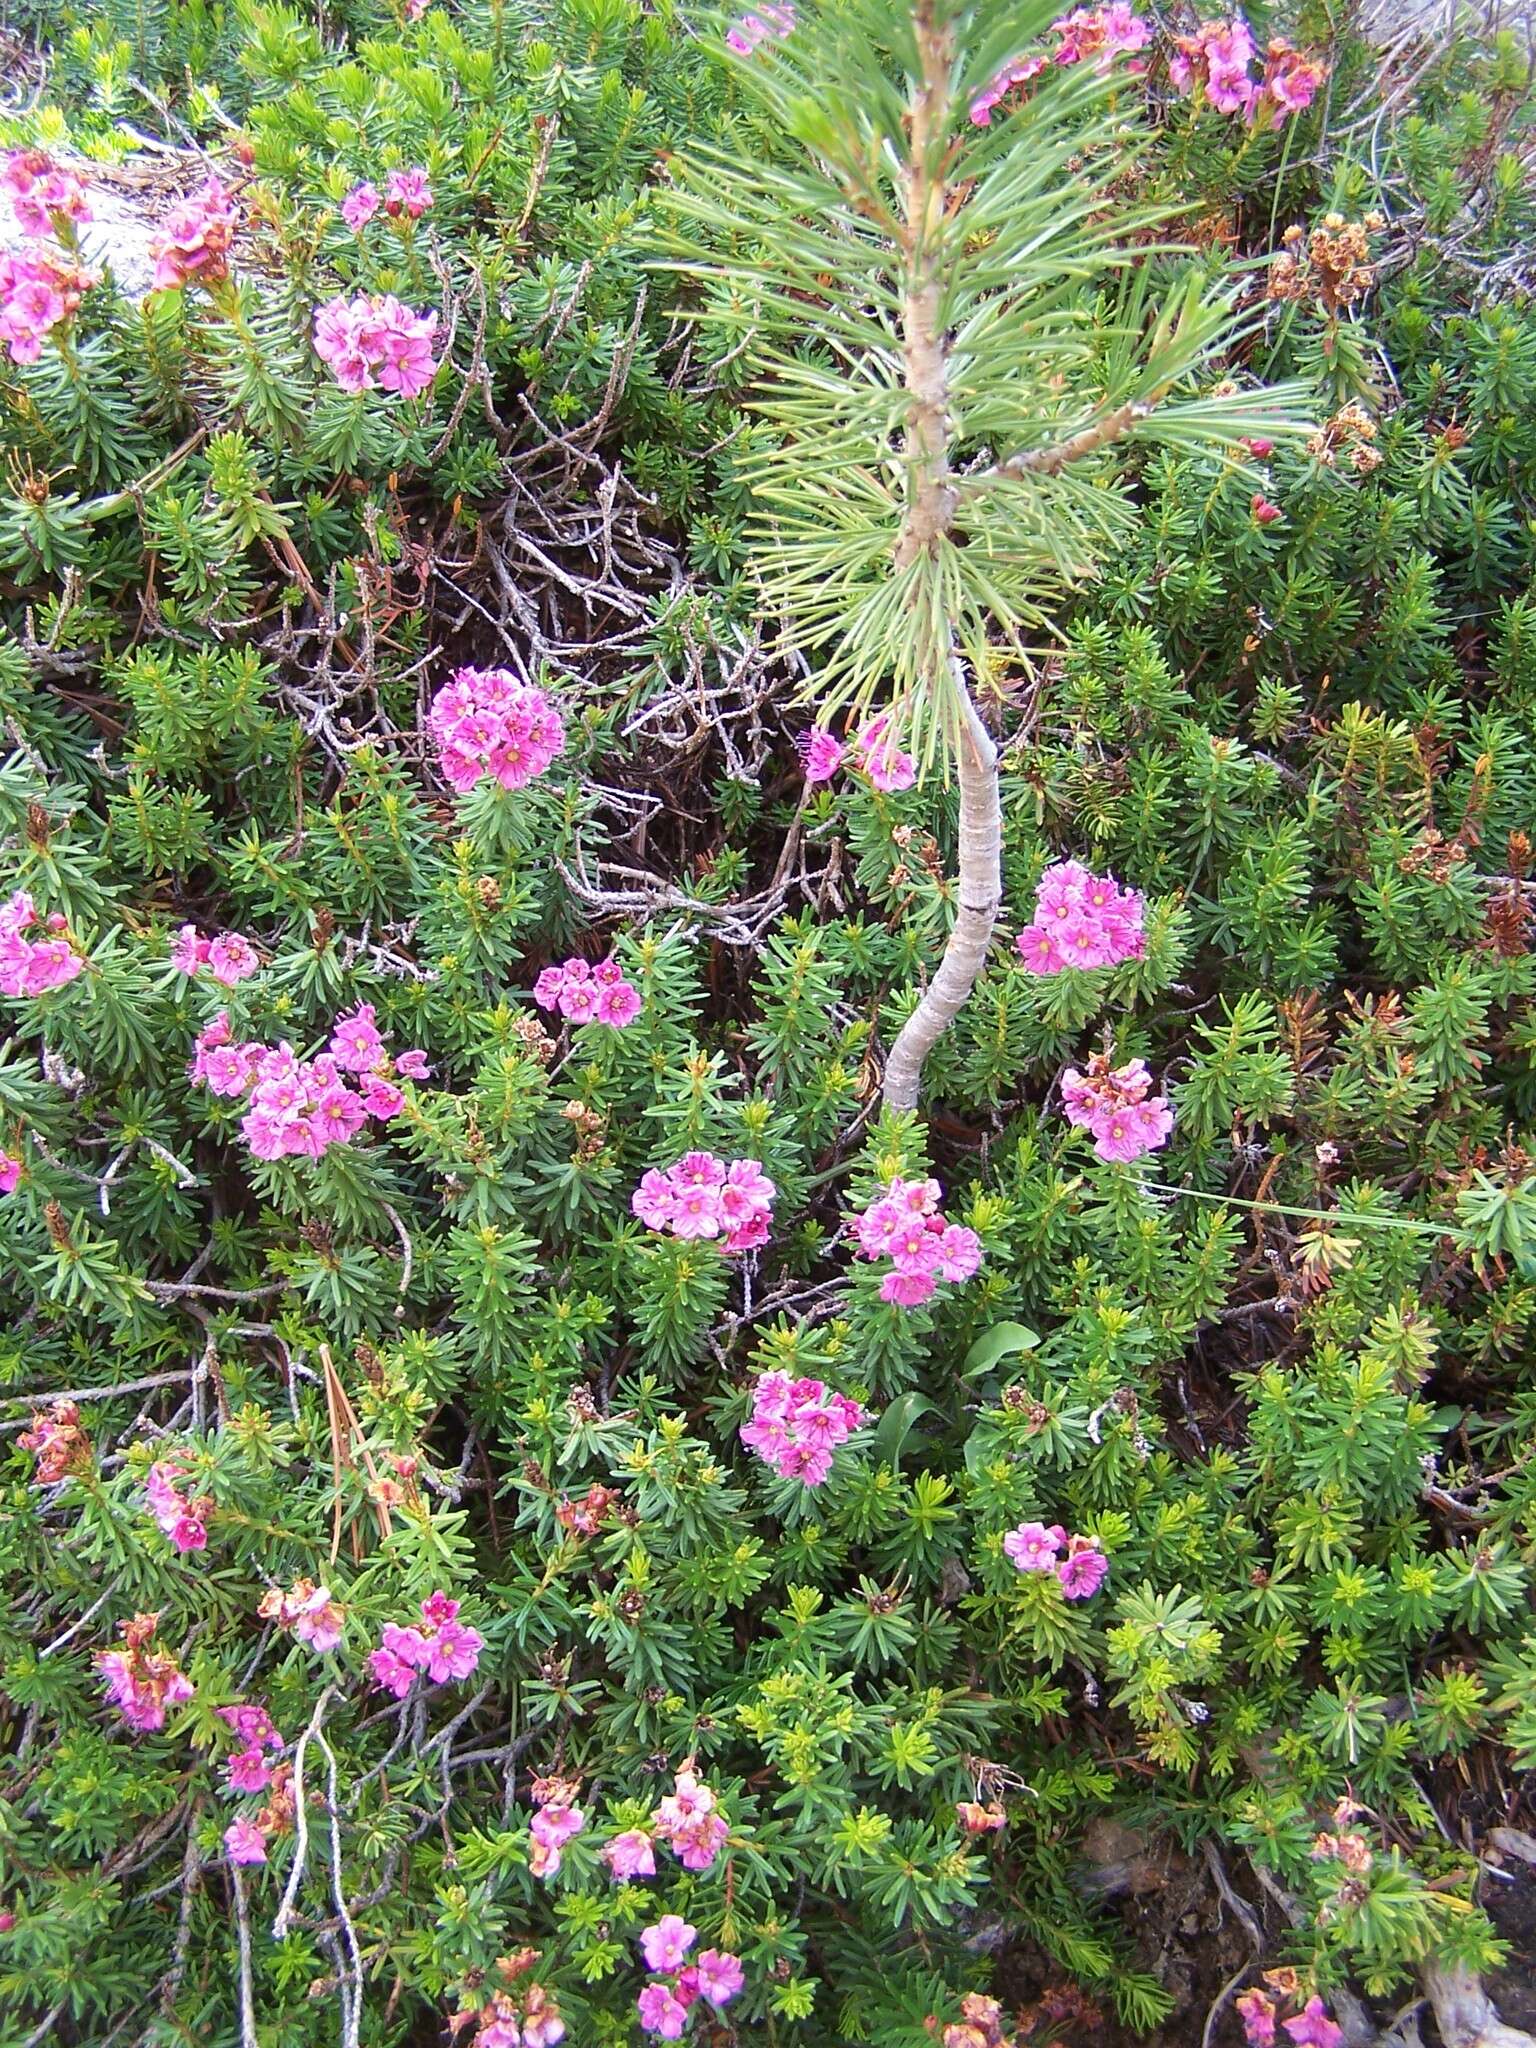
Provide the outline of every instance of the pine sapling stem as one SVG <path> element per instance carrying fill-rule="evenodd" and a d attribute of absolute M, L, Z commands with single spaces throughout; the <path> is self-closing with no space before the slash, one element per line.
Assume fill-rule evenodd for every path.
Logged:
<path fill-rule="evenodd" d="M 910 112 L 910 153 L 905 190 L 903 326 L 904 375 L 909 401 L 906 448 L 909 470 L 907 508 L 894 560 L 900 572 L 937 555 L 952 526 L 957 495 L 949 464 L 950 432 L 947 349 L 943 329 L 942 257 L 949 198 L 940 156 L 949 110 L 952 47 L 949 31 L 935 24 L 930 0 L 921 0 L 913 16 L 923 75 Z M 943 640 L 920 650 L 927 689 L 958 706 L 959 730 L 955 736 L 960 804 L 956 919 L 936 973 L 893 1045 L 885 1068 L 884 1102 L 895 1110 L 916 1108 L 925 1058 L 967 1001 L 985 962 L 1001 900 L 1001 816 L 996 749 L 969 693 L 948 625 Z"/>

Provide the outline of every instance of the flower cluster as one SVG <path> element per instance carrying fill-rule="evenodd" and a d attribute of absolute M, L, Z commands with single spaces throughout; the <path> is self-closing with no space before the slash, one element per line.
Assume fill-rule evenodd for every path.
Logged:
<path fill-rule="evenodd" d="M 642 1931 L 639 1938 L 645 1965 L 654 1976 L 638 1996 L 638 2013 L 643 2030 L 669 2040 L 680 2039 L 688 2023 L 690 2008 L 701 1998 L 718 2010 L 742 1991 L 744 1975 L 739 1958 L 732 1953 L 710 1949 L 700 1952 L 693 1963 L 686 1961 L 697 1939 L 697 1929 L 676 1914 L 668 1914 Z"/>
<path fill-rule="evenodd" d="M 477 2006 L 464 2009 L 453 2016 L 450 2033 L 455 2039 L 461 2026 L 474 2024 L 471 2048 L 555 2048 L 565 2038 L 566 2027 L 553 1996 L 536 1980 L 515 1991 L 497 1990 Z M 498 1960 L 496 1971 L 510 1985 L 525 1975 L 538 1959 L 538 1952 L 530 1947 Z"/>
<path fill-rule="evenodd" d="M 1089 1599 L 1098 1591 L 1108 1573 L 1109 1562 L 1093 1537 L 1069 1535 L 1062 1526 L 1033 1522 L 1019 1525 L 1003 1537 L 1003 1551 L 1020 1573 L 1055 1573 L 1067 1600 Z"/>
<path fill-rule="evenodd" d="M 20 1446 L 34 1453 L 36 1460 L 34 1478 L 38 1485 L 55 1485 L 70 1475 L 91 1469 L 92 1459 L 90 1440 L 80 1427 L 80 1410 L 75 1402 L 65 1399 L 54 1400 L 48 1412 L 33 1413 L 30 1427 L 18 1436 Z"/>
<path fill-rule="evenodd" d="M 813 1378 L 792 1379 L 782 1371 L 760 1375 L 754 1386 L 752 1417 L 740 1429 L 741 1440 L 781 1476 L 797 1478 L 809 1486 L 821 1485 L 829 1475 L 835 1452 L 865 1421 L 865 1412 L 858 1402 L 828 1389 L 824 1382 Z"/>
<path fill-rule="evenodd" d="M 1110 4 L 1095 8 L 1077 8 L 1052 23 L 1052 31 L 1060 40 L 1053 61 L 1063 67 L 1090 60 L 1102 71 L 1107 71 L 1117 55 L 1133 55 L 1145 48 L 1150 38 L 1149 25 L 1123 0 L 1110 0 Z"/>
<path fill-rule="evenodd" d="M 537 687 L 520 684 L 508 670 L 460 668 L 434 698 L 427 721 L 443 775 L 453 789 L 464 793 L 487 775 L 506 788 L 519 788 L 546 771 L 565 746 L 564 723 L 549 694 Z"/>
<path fill-rule="evenodd" d="M 1152 1078 L 1144 1060 L 1135 1059 L 1113 1070 L 1105 1053 L 1091 1056 L 1085 1073 L 1070 1067 L 1062 1076 L 1062 1096 L 1068 1122 L 1093 1132 L 1095 1154 L 1104 1161 L 1129 1162 L 1163 1146 L 1173 1128 L 1173 1110 L 1164 1097 L 1151 1095 Z"/>
<path fill-rule="evenodd" d="M 663 1841 L 689 1871 L 702 1871 L 711 1867 L 729 1835 L 728 1824 L 719 1812 L 715 1792 L 699 1781 L 691 1758 L 675 1772 L 673 1791 L 659 1800 L 651 1816 L 651 1828 L 629 1828 L 610 1838 L 599 1851 L 616 1882 L 656 1874 L 655 1839 Z"/>
<path fill-rule="evenodd" d="M 577 1780 L 551 1775 L 533 1779 L 531 1790 L 536 1810 L 530 1823 L 529 1870 L 534 1877 L 545 1880 L 557 1874 L 561 1866 L 564 1846 L 586 1828 L 586 1814 L 578 1804 L 580 1786 Z"/>
<path fill-rule="evenodd" d="M 574 957 L 542 970 L 533 989 L 534 1002 L 576 1024 L 595 1022 L 624 1029 L 640 1014 L 642 999 L 612 956 L 594 966 L 580 958 Z"/>
<path fill-rule="evenodd" d="M 78 309 L 85 292 L 96 279 L 74 261 L 78 224 L 92 218 L 84 186 L 74 172 L 60 167 L 42 150 L 12 151 L 0 165 L 0 189 L 9 195 L 13 217 L 24 236 L 35 243 L 57 235 L 65 246 L 58 248 L 35 247 L 22 254 L 0 251 L 0 336 L 15 363 L 37 363 L 46 338 Z"/>
<path fill-rule="evenodd" d="M 275 1621 L 293 1634 L 296 1639 L 322 1654 L 334 1649 L 341 1640 L 345 1618 L 342 1606 L 332 1599 L 328 1587 L 301 1576 L 287 1589 L 271 1588 L 262 1597 L 257 1611 L 260 1618 Z"/>
<path fill-rule="evenodd" d="M 981 1244 L 974 1230 L 946 1221 L 939 1209 L 942 1191 L 938 1182 L 931 1179 L 909 1181 L 896 1176 L 852 1223 L 858 1256 L 873 1262 L 889 1258 L 892 1269 L 882 1277 L 881 1299 L 904 1308 L 921 1305 L 931 1299 L 940 1281 L 959 1284 L 971 1278 L 981 1264 Z"/>
<path fill-rule="evenodd" d="M 437 1590 L 420 1603 L 421 1626 L 401 1626 L 390 1622 L 383 1628 L 380 1646 L 370 1654 L 369 1665 L 376 1683 L 402 1700 L 410 1691 L 419 1673 L 425 1675 L 431 1683 L 439 1685 L 463 1679 L 475 1671 L 485 1639 L 478 1631 L 458 1620 L 460 1603 Z"/>
<path fill-rule="evenodd" d="M 1287 118 L 1308 108 L 1327 75 L 1324 67 L 1280 37 L 1268 43 L 1258 76 L 1252 70 L 1259 55 L 1250 30 L 1241 14 L 1228 19 L 1201 23 L 1192 36 L 1176 38 L 1168 70 L 1175 91 L 1203 98 L 1220 113 L 1240 116 L 1251 124 L 1279 128 Z"/>
<path fill-rule="evenodd" d="M 1335 468 L 1341 452 L 1347 453 L 1350 466 L 1357 474 L 1368 475 L 1381 466 L 1384 459 L 1379 449 L 1374 446 L 1378 431 L 1377 423 L 1358 401 L 1351 400 L 1343 405 L 1306 441 L 1306 453 L 1323 467 Z"/>
<path fill-rule="evenodd" d="M 827 727 L 815 726 L 802 733 L 795 743 L 802 759 L 804 778 L 808 786 L 828 782 L 850 761 L 881 791 L 896 792 L 910 787 L 916 780 L 916 767 L 911 756 L 899 748 L 889 714 L 881 714 L 864 725 L 851 741 L 845 743 Z"/>
<path fill-rule="evenodd" d="M 631 1211 L 646 1227 L 685 1240 L 719 1238 L 726 1253 L 736 1253 L 767 1242 L 776 1187 L 755 1160 L 738 1158 L 727 1162 L 708 1152 L 694 1151 L 664 1170 L 650 1169 L 643 1176 L 631 1199 Z"/>
<path fill-rule="evenodd" d="M 941 2038 L 942 2048 L 1013 2048 L 1014 2036 L 1005 2028 L 1003 2010 L 999 2001 L 980 1993 L 967 1993 L 960 2000 L 961 2021 L 945 2025 Z"/>
<path fill-rule="evenodd" d="M 1138 892 L 1122 888 L 1112 877 L 1098 877 L 1074 860 L 1048 866 L 1038 884 L 1032 919 L 1016 940 L 1017 951 L 1032 973 L 1051 976 L 1067 968 L 1084 969 L 1102 968 L 1142 957 L 1145 951 L 1144 900 Z"/>
<path fill-rule="evenodd" d="M 9 194 L 14 220 L 28 239 L 41 239 L 53 235 L 71 237 L 77 224 L 91 221 L 92 215 L 85 186 L 75 172 L 59 165 L 42 150 L 17 150 L 9 153 L 0 167 L 0 189 Z"/>
<path fill-rule="evenodd" d="M 67 921 L 58 913 L 40 920 L 31 895 L 19 890 L 0 909 L 0 992 L 11 997 L 34 997 L 66 985 L 80 974 L 85 963 L 63 934 Z M 39 924 L 48 936 L 28 936 Z"/>
<path fill-rule="evenodd" d="M 1052 32 L 1059 40 L 1049 59 L 1039 52 L 1020 55 L 1002 67 L 969 105 L 970 123 L 979 127 L 989 127 L 994 109 L 1011 94 L 1046 71 L 1049 61 L 1064 67 L 1087 61 L 1106 72 L 1118 55 L 1131 56 L 1145 48 L 1150 38 L 1150 27 L 1125 0 L 1109 0 L 1109 4 L 1093 8 L 1079 7 L 1052 23 Z"/>
<path fill-rule="evenodd" d="M 199 191 L 175 206 L 162 222 L 151 248 L 156 264 L 151 287 L 156 290 L 180 288 L 191 282 L 217 283 L 227 276 L 227 257 L 238 221 L 230 193 L 217 177 L 210 177 Z"/>
<path fill-rule="evenodd" d="M 315 314 L 314 349 L 344 391 L 355 396 L 375 387 L 410 399 L 428 388 L 439 366 L 431 351 L 439 315 L 414 312 L 393 295 L 371 296 L 359 294 L 348 300 L 339 296 L 320 307 Z"/>
<path fill-rule="evenodd" d="M 45 338 L 76 311 L 95 277 L 63 256 L 35 250 L 24 256 L 0 251 L 0 336 L 15 364 L 29 364 L 39 361 Z"/>
<path fill-rule="evenodd" d="M 285 1040 L 275 1048 L 235 1040 L 227 1012 L 221 1010 L 195 1039 L 191 1076 L 216 1094 L 231 1099 L 249 1094 L 249 1105 L 240 1125 L 255 1157 L 266 1161 L 292 1155 L 317 1159 L 332 1145 L 350 1142 L 370 1116 L 385 1120 L 398 1114 L 405 1099 L 395 1077 L 422 1079 L 430 1072 L 424 1053 L 414 1047 L 391 1057 L 375 1024 L 373 1006 L 365 1004 L 336 1020 L 327 1052 L 302 1061 Z"/>
<path fill-rule="evenodd" d="M 239 1746 L 226 1762 L 226 1789 L 233 1797 L 264 1793 L 273 1780 L 273 1768 L 264 1753 L 269 1749 L 281 1755 L 286 1746 L 266 1710 L 252 1703 L 238 1703 L 216 1709 L 220 1718 L 226 1723 Z"/>
<path fill-rule="evenodd" d="M 727 31 L 724 39 L 728 47 L 739 56 L 748 57 L 767 39 L 787 37 L 795 26 L 795 8 L 785 0 L 785 4 L 760 4 L 756 10 L 737 18 Z"/>
<path fill-rule="evenodd" d="M 1332 211 L 1309 233 L 1293 222 L 1282 234 L 1283 247 L 1271 267 L 1266 288 L 1268 298 L 1287 303 L 1309 300 L 1330 317 L 1355 306 L 1376 282 L 1376 270 L 1371 258 L 1371 237 L 1384 226 L 1381 215 L 1370 212 L 1357 222 Z"/>
<path fill-rule="evenodd" d="M 659 1801 L 652 1814 L 652 1828 L 687 1870 L 699 1872 L 710 1868 L 729 1836 L 729 1826 L 719 1811 L 715 1792 L 699 1781 L 690 1758 L 674 1775 L 674 1790 Z"/>
<path fill-rule="evenodd" d="M 990 127 L 994 109 L 1012 94 L 1045 71 L 1048 59 L 1036 53 L 1015 58 L 1001 68 L 989 81 L 984 90 L 971 101 L 969 117 L 972 124 L 979 127 Z"/>
<path fill-rule="evenodd" d="M 132 1619 L 118 1625 L 124 1648 L 96 1652 L 95 1663 L 105 1682 L 108 1700 L 117 1706 L 127 1724 L 138 1732 L 154 1732 L 163 1729 L 168 1708 L 190 1701 L 195 1690 L 170 1653 L 154 1646 L 159 1615 L 153 1612 L 136 1614 Z"/>
<path fill-rule="evenodd" d="M 213 1505 L 210 1498 L 203 1495 L 188 1501 L 176 1488 L 187 1475 L 187 1469 L 175 1460 L 162 1459 L 151 1466 L 145 1485 L 146 1504 L 159 1527 L 179 1552 L 201 1551 L 207 1545 L 206 1518 Z"/>
<path fill-rule="evenodd" d="M 261 961 L 251 941 L 239 933 L 225 932 L 211 940 L 201 937 L 193 924 L 184 924 L 178 931 L 170 956 L 172 966 L 180 974 L 191 976 L 205 970 L 223 985 L 232 987 L 259 970 Z"/>
<path fill-rule="evenodd" d="M 1278 2048 L 1277 2020 L 1295 2048 L 1339 2048 L 1344 2039 L 1343 2029 L 1332 2020 L 1323 2001 L 1314 1994 L 1291 2016 L 1280 2022 L 1279 2014 L 1284 2004 L 1300 2001 L 1300 1986 L 1294 1971 L 1287 1968 L 1265 1973 L 1265 1982 L 1271 1990 L 1255 1987 L 1235 1999 L 1235 2008 L 1242 2021 L 1246 2040 L 1251 2048 Z"/>

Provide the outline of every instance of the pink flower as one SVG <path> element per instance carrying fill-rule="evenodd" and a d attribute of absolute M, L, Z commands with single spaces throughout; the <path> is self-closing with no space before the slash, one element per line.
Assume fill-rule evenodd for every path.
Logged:
<path fill-rule="evenodd" d="M 431 1068 L 423 1050 L 414 1048 L 403 1051 L 395 1058 L 394 1067 L 396 1074 L 404 1078 L 420 1080 L 430 1077 Z"/>
<path fill-rule="evenodd" d="M 1331 2019 L 1322 2000 L 1314 1994 L 1307 2002 L 1301 2014 L 1285 2020 L 1282 2024 L 1298 2048 L 1338 2048 L 1344 2038 L 1343 2029 Z"/>
<path fill-rule="evenodd" d="M 478 1631 L 461 1623 L 450 1621 L 442 1624 L 428 1636 L 427 1673 L 433 1683 L 440 1684 L 460 1680 L 472 1674 L 477 1667 L 484 1640 Z"/>
<path fill-rule="evenodd" d="M 795 9 L 790 0 L 782 0 L 782 4 L 768 4 L 768 0 L 761 0 L 757 10 L 737 18 L 726 32 L 724 40 L 728 48 L 739 57 L 748 57 L 767 39 L 787 36 L 794 27 Z"/>
<path fill-rule="evenodd" d="M 1282 507 L 1269 501 L 1262 492 L 1254 494 L 1251 505 L 1253 522 L 1263 528 L 1278 522 L 1284 516 Z"/>
<path fill-rule="evenodd" d="M 688 2014 L 687 2007 L 677 1999 L 664 1983 L 647 1984 L 638 1996 L 637 2007 L 640 2022 L 644 2030 L 669 2040 L 679 2040 L 687 2024 Z"/>
<path fill-rule="evenodd" d="M 177 205 L 162 221 L 151 251 L 157 261 L 152 283 L 154 290 L 181 288 L 192 281 L 218 282 L 227 275 L 226 257 L 232 244 L 236 222 L 231 196 L 218 178 L 210 177 L 200 191 Z"/>
<path fill-rule="evenodd" d="M 1049 1572 L 1056 1568 L 1057 1554 L 1066 1539 L 1066 1530 L 1060 1525 L 1046 1526 L 1039 1522 L 1021 1524 L 1003 1537 L 1003 1550 L 1019 1572 Z"/>
<path fill-rule="evenodd" d="M 875 788 L 887 793 L 902 791 L 912 786 L 917 778 L 913 758 L 898 747 L 890 723 L 890 714 L 882 714 L 867 723 L 856 737 L 853 744 L 858 763 Z"/>
<path fill-rule="evenodd" d="M 1053 932 L 1040 924 L 1031 924 L 1018 935 L 1016 947 L 1026 966 L 1037 975 L 1054 975 L 1068 964 L 1065 955 L 1058 946 Z"/>
<path fill-rule="evenodd" d="M 553 1011 L 557 1009 L 567 984 L 567 971 L 564 965 L 550 965 L 541 971 L 534 984 L 533 999 L 540 1007 Z"/>
<path fill-rule="evenodd" d="M 982 1255 L 979 1237 L 968 1227 L 951 1224 L 944 1227 L 939 1237 L 940 1254 L 939 1275 L 945 1282 L 959 1284 L 971 1278 L 979 1268 Z"/>
<path fill-rule="evenodd" d="M 417 219 L 433 205 L 433 196 L 426 171 L 419 166 L 391 172 L 388 177 L 384 205 L 387 213 L 394 214 L 404 213 L 412 219 Z"/>
<path fill-rule="evenodd" d="M 234 986 L 260 969 L 260 959 L 249 940 L 237 933 L 226 933 L 213 940 L 208 951 L 207 966 L 214 978 L 226 986 Z"/>
<path fill-rule="evenodd" d="M 553 1803 L 538 1810 L 531 1819 L 530 1828 L 532 1839 L 550 1850 L 560 1850 L 585 1828 L 585 1817 L 581 1808 Z"/>
<path fill-rule="evenodd" d="M 879 1292 L 881 1299 L 890 1304 L 907 1308 L 921 1306 L 931 1299 L 937 1291 L 937 1279 L 935 1273 L 906 1269 L 896 1269 L 886 1274 L 882 1279 Z"/>
<path fill-rule="evenodd" d="M 814 726 L 799 736 L 795 744 L 802 757 L 804 781 L 811 786 L 831 781 L 841 767 L 845 752 L 843 744 L 828 728 Z"/>
<path fill-rule="evenodd" d="M 971 103 L 969 117 L 972 124 L 978 127 L 988 127 L 995 107 L 1019 88 L 1028 83 L 1046 69 L 1046 59 L 1038 54 L 1013 59 L 995 75 L 984 90 Z"/>
<path fill-rule="evenodd" d="M 176 971 L 187 976 L 193 975 L 206 965 L 210 948 L 209 942 L 201 938 L 193 924 L 187 923 L 180 927 L 172 947 L 170 958 L 171 964 Z"/>
<path fill-rule="evenodd" d="M 1242 2020 L 1246 2040 L 1250 2048 L 1273 2048 L 1276 2041 L 1276 2007 L 1274 2001 L 1261 1989 L 1256 1987 L 1235 1999 L 1235 2008 Z"/>
<path fill-rule="evenodd" d="M 589 977 L 578 978 L 569 977 L 562 990 L 559 1002 L 560 1013 L 568 1020 L 579 1025 L 593 1021 L 597 1016 L 602 988 Z"/>
<path fill-rule="evenodd" d="M 0 335 L 15 363 L 36 363 L 40 358 L 44 340 L 77 310 L 87 289 L 96 282 L 95 275 L 82 269 L 63 251 L 36 247 L 27 254 L 0 251 Z"/>
<path fill-rule="evenodd" d="M 708 1239 L 720 1235 L 722 1225 L 718 1192 L 714 1187 L 688 1185 L 677 1191 L 670 1227 L 671 1233 L 681 1240 Z"/>
<path fill-rule="evenodd" d="M 617 1029 L 626 1028 L 641 1012 L 642 1000 L 637 990 L 626 980 L 603 987 L 598 1003 L 598 1021 Z"/>
<path fill-rule="evenodd" d="M 20 1160 L 0 1150 L 0 1194 L 8 1195 L 14 1192 L 20 1181 L 22 1165 Z"/>
<path fill-rule="evenodd" d="M 656 1868 L 654 1849 L 650 1836 L 641 1829 L 629 1829 L 613 1837 L 602 1847 L 601 1854 L 615 1880 L 626 1880 L 639 1876 L 655 1875 Z"/>
<path fill-rule="evenodd" d="M 384 1042 L 376 1027 L 374 1006 L 362 1003 L 356 1010 L 336 1020 L 328 1048 L 338 1067 L 361 1074 L 371 1074 L 384 1064 L 386 1056 Z"/>
<path fill-rule="evenodd" d="M 322 1654 L 334 1649 L 341 1640 L 345 1621 L 344 1609 L 331 1598 L 328 1588 L 301 1576 L 289 1589 L 271 1588 L 263 1595 L 257 1611 L 263 1619 L 274 1619 L 291 1630 L 295 1638 Z"/>
<path fill-rule="evenodd" d="M 236 1795 L 251 1795 L 264 1791 L 271 1780 L 271 1770 L 261 1749 L 253 1747 L 232 1755 L 226 1763 L 226 1784 L 229 1791 Z"/>
<path fill-rule="evenodd" d="M 670 1176 L 651 1168 L 643 1176 L 631 1199 L 632 1213 L 648 1228 L 659 1231 L 667 1229 L 675 1213 L 676 1196 Z"/>
<path fill-rule="evenodd" d="M 216 1709 L 218 1717 L 225 1721 L 239 1741 L 258 1750 L 270 1747 L 279 1752 L 286 1746 L 266 1710 L 253 1703 L 244 1702 Z"/>
<path fill-rule="evenodd" d="M 1068 1555 L 1054 1566 L 1065 1598 L 1076 1601 L 1090 1598 L 1098 1591 L 1108 1573 L 1108 1561 L 1093 1539 L 1074 1535 L 1069 1542 Z"/>
<path fill-rule="evenodd" d="M 352 188 L 341 202 L 341 213 L 346 225 L 354 234 L 358 234 L 379 209 L 382 198 L 372 182 L 362 181 Z"/>
<path fill-rule="evenodd" d="M 418 1666 L 400 1652 L 399 1648 L 386 1642 L 369 1654 L 369 1666 L 375 1682 L 398 1698 L 403 1699 L 410 1691 L 418 1674 Z M 397 1635 L 416 1632 L 395 1629 Z M 391 1628 L 386 1628 L 387 1637 Z"/>
<path fill-rule="evenodd" d="M 680 1968 L 697 1938 L 697 1930 L 678 1915 L 666 1914 L 654 1925 L 643 1929 L 639 1937 L 647 1968 L 654 1972 L 670 1972 Z"/>
<path fill-rule="evenodd" d="M 1171 81 L 1177 91 L 1204 95 L 1216 110 L 1228 114 L 1250 115 L 1259 91 L 1248 71 L 1256 53 L 1251 34 L 1241 15 L 1228 20 L 1201 24 L 1193 37 L 1178 37 L 1169 69 Z"/>
<path fill-rule="evenodd" d="M 381 354 L 376 371 L 379 387 L 409 399 L 428 389 L 439 367 L 431 352 L 438 319 L 436 310 L 428 314 L 413 313 L 396 298 L 386 296 L 377 302 Z"/>
<path fill-rule="evenodd" d="M 1272 108 L 1271 127 L 1280 128 L 1288 115 L 1304 111 L 1312 102 L 1327 76 L 1327 68 L 1315 59 L 1306 57 L 1280 38 L 1269 42 L 1264 73 L 1257 105 Z"/>
<path fill-rule="evenodd" d="M 366 1080 L 362 1100 L 367 1115 L 383 1120 L 388 1120 L 398 1115 L 404 1104 L 404 1093 L 393 1083 L 385 1081 L 372 1074 Z"/>
<path fill-rule="evenodd" d="M 263 1830 L 255 1821 L 243 1816 L 234 1821 L 224 1832 L 223 1838 L 230 1862 L 241 1865 L 264 1864 L 267 1860 L 267 1839 Z"/>
<path fill-rule="evenodd" d="M 700 1953 L 696 1965 L 699 1990 L 704 1998 L 718 2008 L 740 1993 L 744 1984 L 744 1974 L 740 1960 L 732 1954 L 711 1949 Z"/>
<path fill-rule="evenodd" d="M 1038 884 L 1034 918 L 1015 943 L 1027 967 L 1037 974 L 1054 974 L 1066 967 L 1091 969 L 1142 956 L 1145 948 L 1143 899 L 1136 892 L 1123 889 L 1113 878 L 1096 876 L 1074 861 L 1049 866 Z"/>

